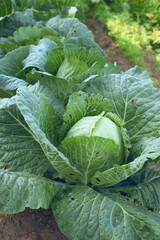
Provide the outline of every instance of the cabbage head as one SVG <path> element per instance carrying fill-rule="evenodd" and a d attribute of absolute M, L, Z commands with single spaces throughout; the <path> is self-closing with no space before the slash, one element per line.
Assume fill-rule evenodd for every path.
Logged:
<path fill-rule="evenodd" d="M 67 133 L 65 139 L 61 143 L 59 149 L 70 160 L 72 165 L 81 173 L 81 177 L 77 180 L 86 185 L 91 185 L 91 179 L 97 171 L 102 172 L 112 168 L 116 165 L 122 165 L 126 163 L 128 155 L 128 148 L 130 147 L 129 138 L 127 134 L 127 130 L 123 126 L 121 121 L 119 117 L 111 112 L 106 112 L 104 111 L 97 115 L 88 116 L 88 114 L 80 119 L 71 127 Z M 80 95 L 76 100 L 77 102 L 83 98 Z M 96 98 L 98 96 L 91 95 L 88 99 L 92 96 Z"/>

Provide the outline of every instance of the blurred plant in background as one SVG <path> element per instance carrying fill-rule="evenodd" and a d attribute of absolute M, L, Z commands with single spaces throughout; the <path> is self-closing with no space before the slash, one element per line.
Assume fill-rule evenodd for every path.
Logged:
<path fill-rule="evenodd" d="M 143 26 L 132 20 L 126 12 L 124 12 L 119 15 L 114 16 L 113 18 L 108 21 L 107 22 L 107 26 L 110 31 L 110 34 L 115 37 L 118 38 L 129 41 L 133 44 L 140 48 L 144 47 L 149 44 L 149 37 L 146 30 Z"/>
<path fill-rule="evenodd" d="M 88 2 L 89 6 L 93 11 L 100 21 L 107 29 L 109 35 L 114 37 L 118 45 L 128 57 L 131 61 L 138 65 L 142 67 L 146 67 L 144 59 L 144 52 L 148 52 L 154 49 L 155 59 L 155 64 L 159 71 L 160 69 L 160 14 L 160 1 L 158 0 L 103 0 L 90 0 Z"/>

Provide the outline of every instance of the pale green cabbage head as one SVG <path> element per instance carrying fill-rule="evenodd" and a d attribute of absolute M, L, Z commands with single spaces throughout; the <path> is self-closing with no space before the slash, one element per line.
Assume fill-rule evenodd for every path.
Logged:
<path fill-rule="evenodd" d="M 123 144 L 122 135 L 119 127 L 112 121 L 108 118 L 104 116 L 103 117 L 104 113 L 100 114 L 102 115 L 97 116 L 93 116 L 85 117 L 79 120 L 70 130 L 67 135 L 67 137 L 75 137 L 82 136 L 91 137 L 95 136 L 100 137 L 107 139 L 111 139 L 113 140 L 115 144 L 117 144 L 122 151 L 123 151 Z"/>
<path fill-rule="evenodd" d="M 116 124 L 118 121 L 111 120 L 109 117 L 108 118 L 103 111 L 100 115 L 96 116 L 88 116 L 84 117 L 74 124 L 68 133 L 66 137 L 64 142 L 67 141 L 67 142 L 71 141 L 70 145 L 73 145 L 73 147 L 77 153 L 83 152 L 82 154 L 83 159 L 86 158 L 86 161 L 90 161 L 90 157 L 91 159 L 93 154 L 95 159 L 91 161 L 95 162 L 97 165 L 97 162 L 101 162 L 101 165 L 103 165 L 103 171 L 113 167 L 115 164 L 122 165 L 125 161 L 126 150 L 123 137 L 124 137 L 124 132 L 122 128 Z M 69 157 L 73 158 L 73 149 L 72 153 Z M 117 120 L 117 115 L 115 119 Z M 87 146 L 85 149 L 85 145 Z"/>

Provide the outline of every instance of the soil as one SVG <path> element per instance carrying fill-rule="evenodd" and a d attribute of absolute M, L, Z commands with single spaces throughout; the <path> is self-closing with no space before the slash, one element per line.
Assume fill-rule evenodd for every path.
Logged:
<path fill-rule="evenodd" d="M 0 217 L 0 240 L 67 240 L 67 239 L 60 231 L 56 223 L 51 210 L 46 210 L 42 209 L 34 210 L 27 208 L 25 211 L 17 214 L 11 215 L 1 214 Z"/>
<path fill-rule="evenodd" d="M 13 215 L 0 214 L 0 240 L 68 240 L 60 231 L 56 223 L 51 210 L 46 210 L 42 209 L 34 210 L 28 208 L 23 212 Z M 88 26 L 93 32 L 95 37 L 95 41 L 99 44 L 106 53 L 108 61 L 112 63 L 117 62 L 121 67 L 123 72 L 130 68 L 134 67 L 135 64 L 130 62 L 129 60 L 118 47 L 114 39 L 106 34 L 106 29 L 103 28 L 100 22 L 90 17 L 86 22 Z M 150 76 L 158 79 L 158 83 L 157 86 L 160 87 L 160 74 L 156 72 L 154 65 L 153 67 L 152 56 L 147 56 L 145 57 L 147 64 L 147 66 L 151 69 Z"/>

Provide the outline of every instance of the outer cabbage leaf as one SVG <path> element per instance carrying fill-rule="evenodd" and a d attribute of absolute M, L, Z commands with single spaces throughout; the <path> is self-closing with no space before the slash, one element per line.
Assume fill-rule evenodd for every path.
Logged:
<path fill-rule="evenodd" d="M 106 56 L 105 52 L 101 49 L 99 45 L 94 42 L 94 38 L 92 32 L 89 30 L 88 30 L 87 26 L 79 21 L 78 19 L 74 18 L 66 18 L 68 17 L 62 18 L 61 16 L 57 16 L 52 18 L 46 23 L 46 26 L 53 29 L 58 32 L 59 37 L 62 39 L 64 39 L 63 41 L 67 43 L 74 43 L 78 44 L 79 47 L 84 47 L 87 49 L 93 48 L 97 48 L 104 56 Z"/>
<path fill-rule="evenodd" d="M 17 93 L 17 104 L 26 122 L 33 133 L 35 139 L 39 143 L 43 150 L 46 156 L 54 168 L 60 173 L 60 177 L 66 178 L 71 180 L 77 183 L 77 177 L 81 175 L 79 171 L 73 166 L 72 166 L 70 162 L 53 144 L 57 143 L 57 125 L 59 121 L 56 114 L 50 99 L 48 98 L 46 94 L 37 94 L 33 93 L 26 88 L 20 88 Z"/>
<path fill-rule="evenodd" d="M 29 86 L 30 91 L 34 94 L 39 98 L 41 98 L 41 95 L 44 95 L 44 97 L 47 97 L 50 103 L 51 105 L 52 103 L 55 112 L 59 119 L 58 121 L 58 125 L 61 126 L 64 112 L 65 112 L 65 107 L 63 103 L 59 97 L 58 97 L 56 92 L 49 88 L 47 85 L 41 83 L 43 82 L 39 81 L 36 84 L 32 85 Z"/>
<path fill-rule="evenodd" d="M 22 61 L 27 57 L 29 52 L 29 47 L 27 46 L 23 46 L 25 47 L 21 47 L 7 54 L 6 54 L 4 58 L 0 59 L 0 74 L 17 77 L 20 72 L 22 71 L 23 67 Z"/>
<path fill-rule="evenodd" d="M 93 81 L 95 79 L 101 78 L 101 75 L 109 74 L 114 72 L 116 73 L 120 71 L 119 67 L 115 67 L 111 65 L 108 66 L 103 68 L 104 69 L 98 70 L 94 69 L 94 67 L 89 70 L 77 79 L 78 78 L 68 79 L 58 78 L 58 77 L 46 72 L 41 72 L 34 69 L 31 71 L 26 75 L 27 81 L 28 82 L 32 84 L 36 83 L 38 79 L 43 85 L 48 87 L 52 92 L 56 93 L 59 98 L 65 103 L 67 103 L 69 97 L 73 92 L 77 92 L 84 89 L 87 85 L 89 81 Z M 55 67 L 57 63 L 55 60 L 54 63 L 54 67 Z"/>
<path fill-rule="evenodd" d="M 48 88 L 56 95 L 61 99 L 63 103 L 67 103 L 66 102 L 71 94 L 76 91 L 82 90 L 86 85 L 86 82 L 84 81 L 81 83 L 76 83 L 73 81 L 68 80 L 60 78 L 57 77 L 49 73 L 37 71 L 34 69 L 26 75 L 27 79 L 27 83 L 28 82 L 32 84 L 36 83 L 38 79 L 43 86 Z M 95 76 L 90 76 L 94 78 L 97 76 L 93 75 Z"/>
<path fill-rule="evenodd" d="M 33 45 L 30 46 L 29 50 L 29 54 L 27 58 L 23 60 L 23 70 L 27 71 L 26 70 L 26 69 L 36 67 L 34 68 L 38 68 L 41 71 L 45 71 L 45 68 L 44 68 L 46 61 L 47 58 L 49 53 L 51 52 L 53 48 L 57 47 L 57 44 L 53 42 L 48 39 L 41 39 L 39 42 L 39 44 L 37 46 Z"/>
<path fill-rule="evenodd" d="M 106 171 L 102 172 L 97 172 L 91 179 L 92 184 L 98 187 L 100 187 L 104 188 L 110 186 L 112 186 L 126 179 L 142 169 L 149 162 L 153 162 L 151 161 L 157 162 L 160 158 L 160 138 L 150 139 L 151 138 L 147 139 L 145 139 L 143 143 L 143 148 L 141 148 L 141 147 L 142 143 L 142 140 L 141 140 L 136 149 L 140 148 L 141 150 L 140 155 L 137 156 L 134 160 L 127 164 L 121 165 L 123 166 L 116 165 L 112 168 Z"/>
<path fill-rule="evenodd" d="M 80 47 L 85 47 L 88 51 L 91 48 L 97 48 L 106 58 L 106 54 L 98 44 L 93 40 L 89 38 L 87 38 L 84 36 L 81 37 L 79 36 L 77 37 L 70 37 L 70 38 L 65 40 L 64 44 L 66 44 L 70 43 L 78 45 Z"/>
<path fill-rule="evenodd" d="M 112 167 L 113 167 L 113 163 L 117 163 L 117 164 L 122 161 L 119 158 L 119 147 L 117 143 L 116 145 L 112 139 L 106 139 L 99 137 L 91 137 L 79 136 L 81 137 L 77 137 L 65 138 L 65 140 L 61 142 L 59 149 L 64 155 L 70 159 L 71 164 L 76 167 L 81 174 L 80 178 L 78 178 L 79 182 L 83 183 L 84 185 L 88 185 L 90 182 L 91 177 L 97 172 L 97 168 L 99 171 L 103 171 Z"/>
<path fill-rule="evenodd" d="M 4 50 L 0 48 L 0 59 L 4 57 L 5 55 L 5 51 Z"/>
<path fill-rule="evenodd" d="M 17 44 L 22 45 L 27 45 L 34 44 L 38 43 L 38 42 L 41 38 L 45 38 L 45 36 L 51 37 L 51 36 L 56 38 L 57 33 L 53 30 L 44 26 L 45 25 L 41 22 L 37 22 L 34 26 L 21 27 L 18 29 L 13 33 L 14 39 L 15 40 Z"/>
<path fill-rule="evenodd" d="M 67 39 L 69 39 L 71 37 L 80 37 L 84 36 L 94 41 L 92 32 L 89 30 L 88 30 L 87 26 L 79 21 L 78 19 L 74 18 L 62 18 L 61 16 L 57 16 L 52 18 L 48 21 L 47 20 L 46 26 L 53 29 L 58 32 L 59 36 L 60 37 L 64 37 Z"/>
<path fill-rule="evenodd" d="M 0 38 L 0 48 L 5 51 L 5 54 L 11 51 L 12 51 L 17 48 L 16 44 L 13 39 L 13 37 L 9 36 L 11 37 L 5 38 Z"/>
<path fill-rule="evenodd" d="M 54 196 L 60 188 L 60 184 L 54 182 L 46 178 L 41 177 L 29 174 L 22 173 L 16 172 L 12 172 L 1 170 L 0 171 L 0 186 L 1 184 L 0 193 L 0 211 L 1 213 L 10 214 L 17 213 L 25 210 L 26 207 L 30 207 L 32 209 L 37 209 L 42 207 L 43 208 L 48 209 L 49 206 Z"/>
<path fill-rule="evenodd" d="M 126 196 L 130 198 L 136 203 L 143 206 L 144 208 L 149 209 L 157 213 L 160 211 L 160 168 L 156 166 L 151 166 L 144 171 L 131 177 L 130 180 L 131 180 L 131 184 L 129 186 L 125 186 L 125 184 L 122 186 L 111 188 L 110 191 L 115 192 L 120 192 Z"/>
<path fill-rule="evenodd" d="M 54 199 L 52 206 L 53 213 L 60 229 L 70 240 L 76 240 L 74 239 L 84 240 L 82 239 L 89 240 L 120 240 L 125 239 L 136 240 L 145 239 L 158 240 L 160 235 L 160 217 L 156 214 L 144 210 L 131 204 L 118 194 L 116 195 L 109 194 L 105 196 L 99 193 L 88 187 L 82 186 L 77 186 L 70 187 L 57 195 Z"/>
<path fill-rule="evenodd" d="M 0 37 L 7 37 L 13 34 L 13 32 L 19 28 L 20 27 L 31 26 L 35 24 L 36 22 L 36 21 L 33 14 L 32 10 L 28 9 L 26 11 L 22 12 L 14 12 L 14 13 L 10 15 L 5 17 L 1 22 L 0 20 Z"/>
<path fill-rule="evenodd" d="M 0 3 L 0 22 L 2 18 L 3 20 L 3 17 L 11 14 L 12 12 L 12 4 L 10 0 L 2 0 Z"/>
<path fill-rule="evenodd" d="M 1 74 L 0 75 L 0 97 L 2 98 L 14 96 L 16 93 L 16 89 L 20 87 L 26 86 L 27 84 L 27 82 L 18 78 L 12 77 L 13 76 L 8 76 Z"/>
<path fill-rule="evenodd" d="M 1 138 L 0 145 L 0 168 L 7 169 L 10 171 L 18 172 L 22 172 L 34 174 L 42 176 L 47 171 L 52 173 L 56 172 L 45 156 L 40 146 L 36 141 L 31 131 L 28 127 L 19 111 L 16 106 L 14 98 L 10 99 L 4 99 L 0 101 L 0 140 Z"/>
<path fill-rule="evenodd" d="M 102 77 L 100 81 L 92 81 L 86 89 L 87 92 L 91 92 L 100 93 L 106 98 L 110 101 L 114 108 L 115 113 L 120 117 L 124 126 L 128 131 L 132 144 L 137 142 L 141 138 L 145 136 L 152 135 L 159 136 L 160 124 L 159 126 L 160 116 L 160 109 L 159 104 L 160 98 L 160 94 L 159 90 L 154 88 L 152 82 L 149 78 L 147 74 L 137 67 L 136 67 L 123 74 L 113 74 Z"/>
<path fill-rule="evenodd" d="M 18 28 L 13 34 L 13 36 L 9 36 L 8 38 L 0 38 L 0 48 L 1 48 L 8 53 L 8 52 L 12 51 L 17 48 L 21 46 L 32 45 L 36 45 L 39 43 L 40 39 L 47 38 L 57 43 L 57 44 L 61 44 L 61 43 L 60 39 L 56 36 L 57 34 L 55 31 L 49 28 L 45 27 L 43 23 L 41 22 L 37 22 L 36 24 L 32 26 L 22 27 Z"/>

